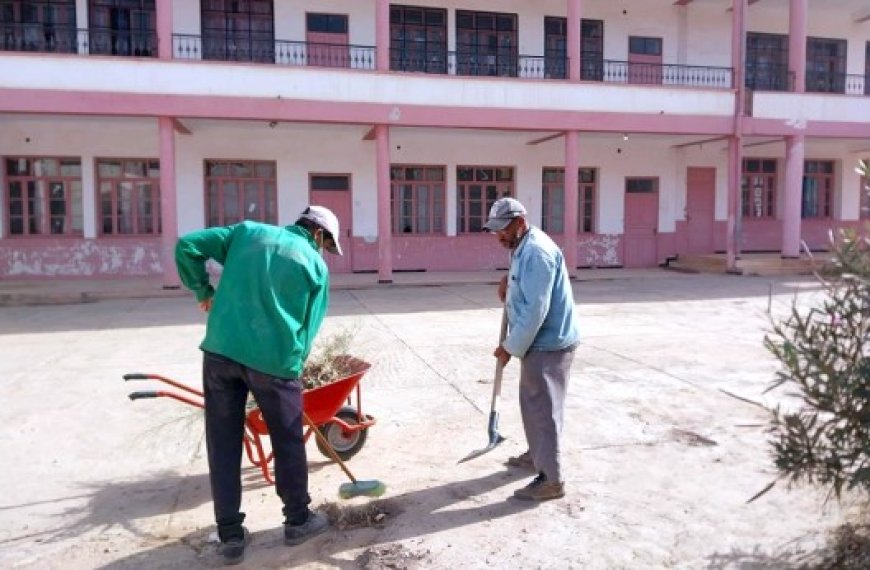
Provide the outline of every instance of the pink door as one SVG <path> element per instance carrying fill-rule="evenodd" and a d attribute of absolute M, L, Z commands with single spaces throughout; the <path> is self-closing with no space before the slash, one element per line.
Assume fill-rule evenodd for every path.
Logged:
<path fill-rule="evenodd" d="M 344 256 L 339 256 L 325 252 L 323 256 L 331 273 L 348 273 L 352 271 L 352 259 L 351 232 L 352 212 L 350 184 L 350 177 L 346 175 L 310 175 L 310 203 L 327 207 L 334 212 L 339 221 L 341 236 L 333 236 L 338 239 Z"/>
<path fill-rule="evenodd" d="M 689 168 L 687 172 L 687 200 L 686 211 L 687 245 L 686 252 L 692 254 L 703 254 L 714 253 L 714 241 L 713 236 L 714 228 L 715 198 L 715 168 Z"/>
<path fill-rule="evenodd" d="M 632 178 L 626 180 L 625 204 L 624 267 L 647 267 L 654 266 L 658 263 L 657 250 L 658 192 L 658 178 Z"/>
<path fill-rule="evenodd" d="M 308 32 L 306 38 L 308 46 L 307 57 L 308 66 L 337 67 L 345 68 L 349 67 L 349 50 L 347 34 L 323 33 Z"/>
<path fill-rule="evenodd" d="M 630 36 L 629 41 L 628 68 L 628 82 L 635 84 L 662 84 L 662 38 Z"/>

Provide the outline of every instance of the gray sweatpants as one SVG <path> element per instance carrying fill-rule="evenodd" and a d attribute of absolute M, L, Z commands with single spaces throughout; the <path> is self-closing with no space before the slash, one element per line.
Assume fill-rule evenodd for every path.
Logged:
<path fill-rule="evenodd" d="M 577 345 L 558 351 L 529 351 L 522 360 L 519 390 L 520 409 L 525 433 L 532 459 L 537 470 L 544 473 L 548 482 L 562 482 L 560 461 L 561 457 L 561 438 L 564 416 L 564 407 L 571 367 Z"/>

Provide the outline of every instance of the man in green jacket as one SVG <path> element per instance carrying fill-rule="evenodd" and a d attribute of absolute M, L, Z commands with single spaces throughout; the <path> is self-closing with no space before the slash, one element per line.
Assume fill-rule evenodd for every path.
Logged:
<path fill-rule="evenodd" d="M 326 515 L 309 510 L 307 459 L 303 436 L 301 372 L 327 310 L 329 290 L 329 272 L 319 250 L 324 249 L 340 256 L 338 219 L 328 208 L 310 205 L 293 226 L 281 227 L 248 221 L 225 227 L 213 227 L 181 236 L 174 252 L 181 282 L 195 293 L 201 308 L 209 313 L 205 337 L 200 346 L 204 353 L 203 376 L 206 439 L 212 494 L 222 557 L 228 565 L 242 562 L 248 538 L 241 507 L 241 464 L 246 403 L 249 390 L 253 395 L 268 427 L 273 448 L 276 490 L 283 503 L 285 545 L 297 545 L 329 528 Z M 211 286 L 205 265 L 210 258 L 224 266 L 217 291 Z"/>

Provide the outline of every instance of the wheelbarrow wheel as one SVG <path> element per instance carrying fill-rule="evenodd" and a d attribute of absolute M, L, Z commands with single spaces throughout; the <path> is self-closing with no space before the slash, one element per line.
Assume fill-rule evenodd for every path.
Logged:
<path fill-rule="evenodd" d="M 367 429 L 359 429 L 346 434 L 338 423 L 332 422 L 318 426 L 325 438 L 342 460 L 346 461 L 353 457 L 363 446 L 367 437 Z M 360 424 L 357 410 L 350 406 L 344 406 L 334 415 L 349 425 L 356 425 Z M 325 457 L 331 457 L 328 451 L 318 438 L 316 443 L 319 450 Z"/>

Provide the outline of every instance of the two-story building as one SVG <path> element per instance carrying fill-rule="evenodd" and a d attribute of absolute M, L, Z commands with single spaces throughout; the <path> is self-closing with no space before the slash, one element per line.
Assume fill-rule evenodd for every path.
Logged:
<path fill-rule="evenodd" d="M 765 251 L 797 258 L 803 248 L 824 249 L 830 228 L 860 227 L 870 208 L 854 166 L 870 154 L 870 5 L 864 0 L 461 0 L 397 3 L 386 0 L 0 0 L 0 279 L 161 275 L 166 286 L 178 285 L 171 254 L 177 237 L 188 231 L 250 219 L 289 225 L 309 201 L 331 207 L 342 221 L 344 258 L 327 260 L 335 272 L 375 272 L 386 283 L 396 271 L 452 271 L 505 267 L 505 252 L 480 230 L 492 201 L 512 195 L 528 206 L 530 217 L 562 246 L 570 267 L 652 267 L 678 255 L 722 252 L 731 264 L 744 252 Z"/>

